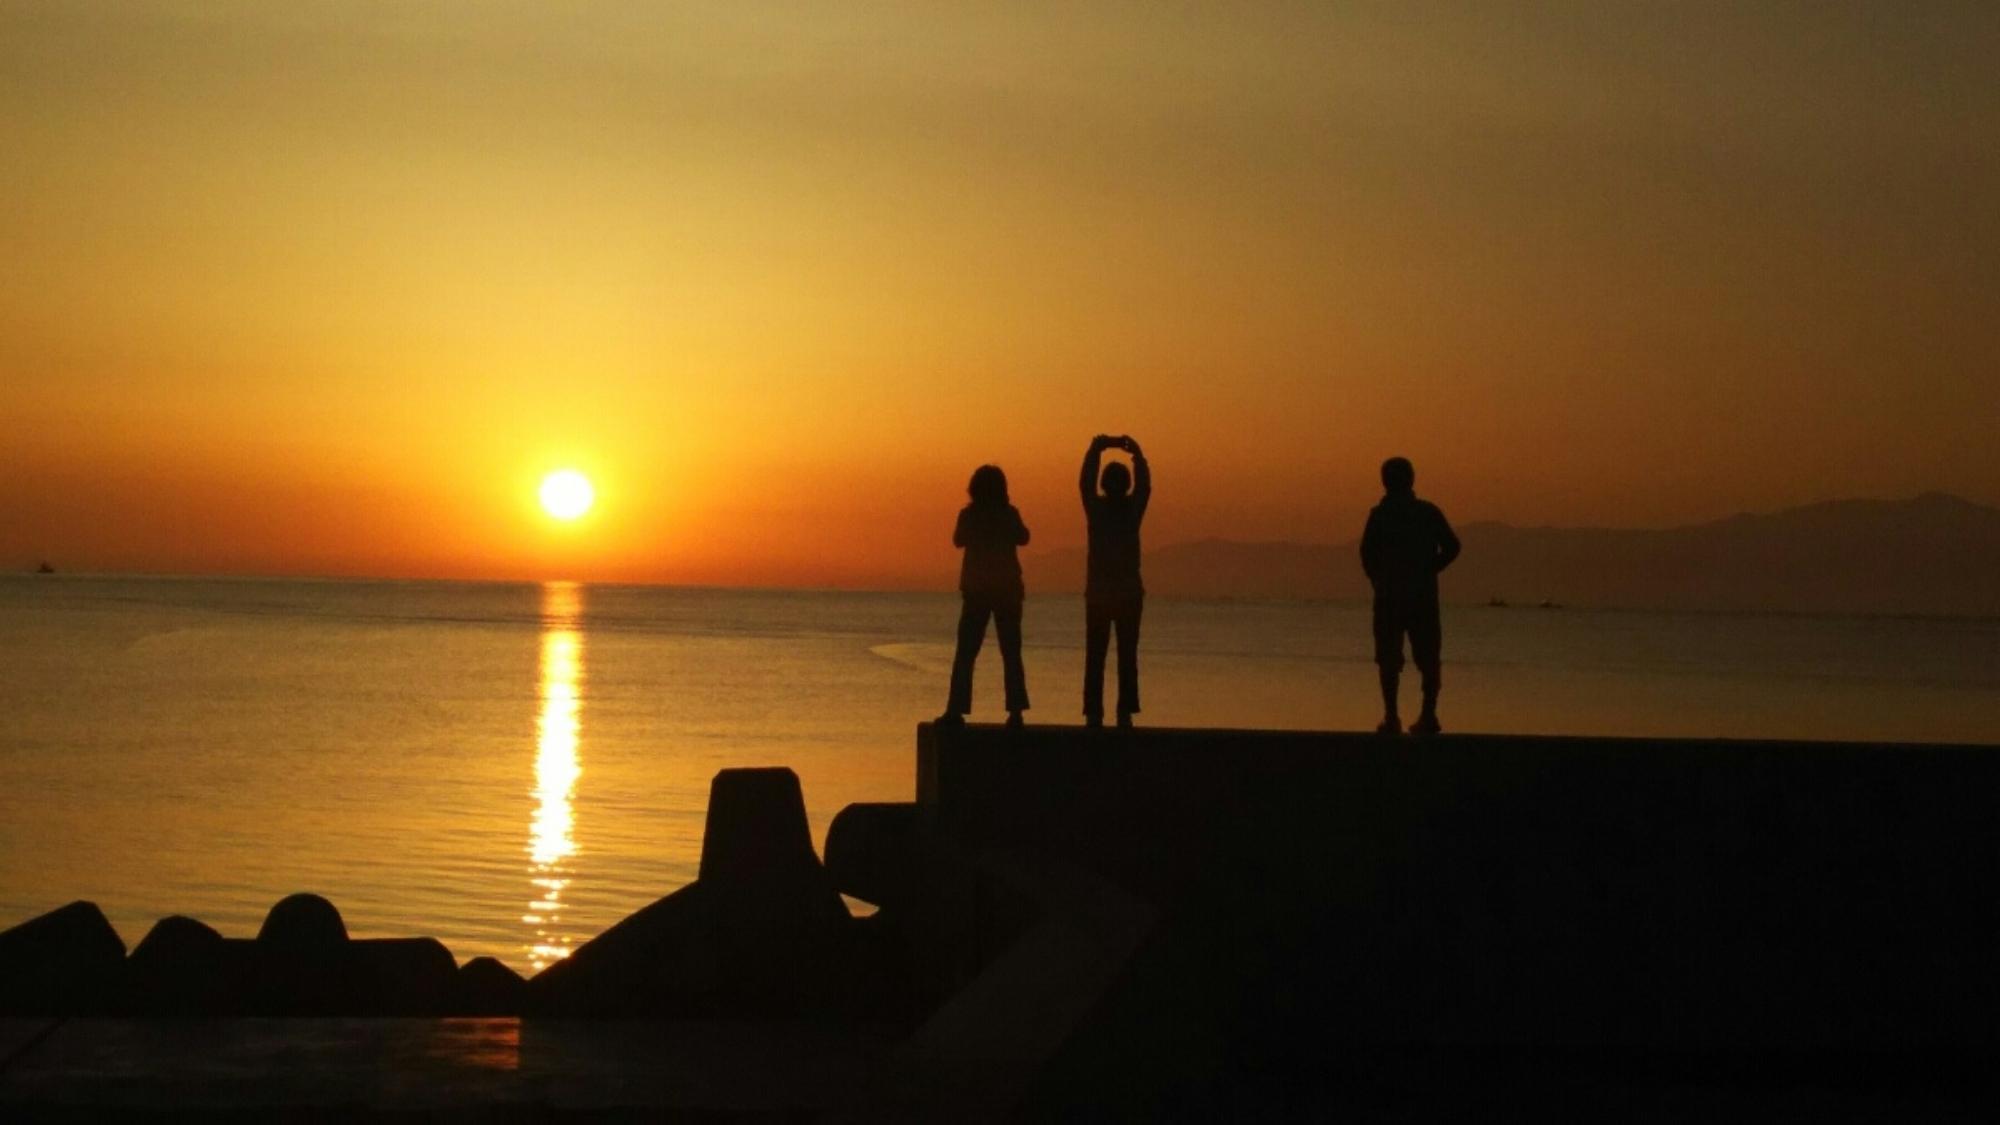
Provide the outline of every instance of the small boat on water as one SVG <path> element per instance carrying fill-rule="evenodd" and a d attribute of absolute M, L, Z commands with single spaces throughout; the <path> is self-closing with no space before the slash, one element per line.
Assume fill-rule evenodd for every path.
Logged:
<path fill-rule="evenodd" d="M 34 573 L 46 575 L 55 573 L 54 568 L 44 559 L 36 569 Z"/>
<path fill-rule="evenodd" d="M 1508 608 L 1509 604 L 1506 600 L 1498 596 L 1492 596 L 1486 604 L 1491 608 Z"/>

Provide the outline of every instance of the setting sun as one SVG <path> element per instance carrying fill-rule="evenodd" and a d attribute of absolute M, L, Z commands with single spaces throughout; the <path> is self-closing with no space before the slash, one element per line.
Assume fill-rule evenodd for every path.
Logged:
<path fill-rule="evenodd" d="M 542 507 L 552 517 L 565 521 L 577 519 L 589 511 L 594 502 L 594 490 L 588 479 L 581 473 L 574 470 L 565 469 L 551 473 L 542 482 L 539 492 Z"/>

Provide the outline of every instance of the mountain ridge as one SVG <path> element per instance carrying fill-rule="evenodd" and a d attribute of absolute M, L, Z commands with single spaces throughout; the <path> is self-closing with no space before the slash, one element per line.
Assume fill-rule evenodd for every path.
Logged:
<path fill-rule="evenodd" d="M 1442 578 L 1445 600 L 1462 603 L 1500 599 L 1516 605 L 1549 602 L 1593 608 L 1808 612 L 1974 617 L 2000 617 L 2000 509 L 1936 490 L 1905 499 L 1842 498 L 1660 529 L 1523 526 L 1480 520 L 1458 528 L 1466 552 Z M 1147 550 L 1145 572 L 1148 591 L 1169 596 L 1358 600 L 1370 594 L 1358 563 L 1358 537 L 1333 544 L 1203 538 Z M 1085 554 L 1081 547 L 1031 554 L 1022 560 L 1031 588 L 1059 592 L 1081 590 Z"/>

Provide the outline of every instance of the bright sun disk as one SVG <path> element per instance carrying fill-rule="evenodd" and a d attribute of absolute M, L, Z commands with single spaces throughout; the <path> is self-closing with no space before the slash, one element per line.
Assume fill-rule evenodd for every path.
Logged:
<path fill-rule="evenodd" d="M 566 469 L 550 473 L 542 482 L 539 493 L 541 504 L 549 515 L 560 520 L 573 520 L 585 514 L 594 503 L 594 490 L 588 479 L 581 473 L 574 470 Z"/>

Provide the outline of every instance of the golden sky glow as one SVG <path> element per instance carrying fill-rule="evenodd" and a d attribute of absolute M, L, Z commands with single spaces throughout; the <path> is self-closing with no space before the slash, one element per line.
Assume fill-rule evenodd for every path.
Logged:
<path fill-rule="evenodd" d="M 1460 519 L 1651 526 L 1838 496 L 1950 491 L 1999 503 L 2000 247 L 2000 19 L 1993 4 L 1614 4 L 838 5 L 143 3 L 0 4 L 0 565 L 103 569 L 949 586 L 951 514 L 980 461 L 1004 464 L 1039 548 L 1080 541 L 1072 474 L 1091 434 L 1131 432 L 1145 442 L 1159 481 L 1148 538 L 1351 538 L 1387 453 L 1414 457 L 1425 489 Z M 571 526 L 542 514 L 539 482 L 563 466 L 592 480 L 598 509 Z"/>

